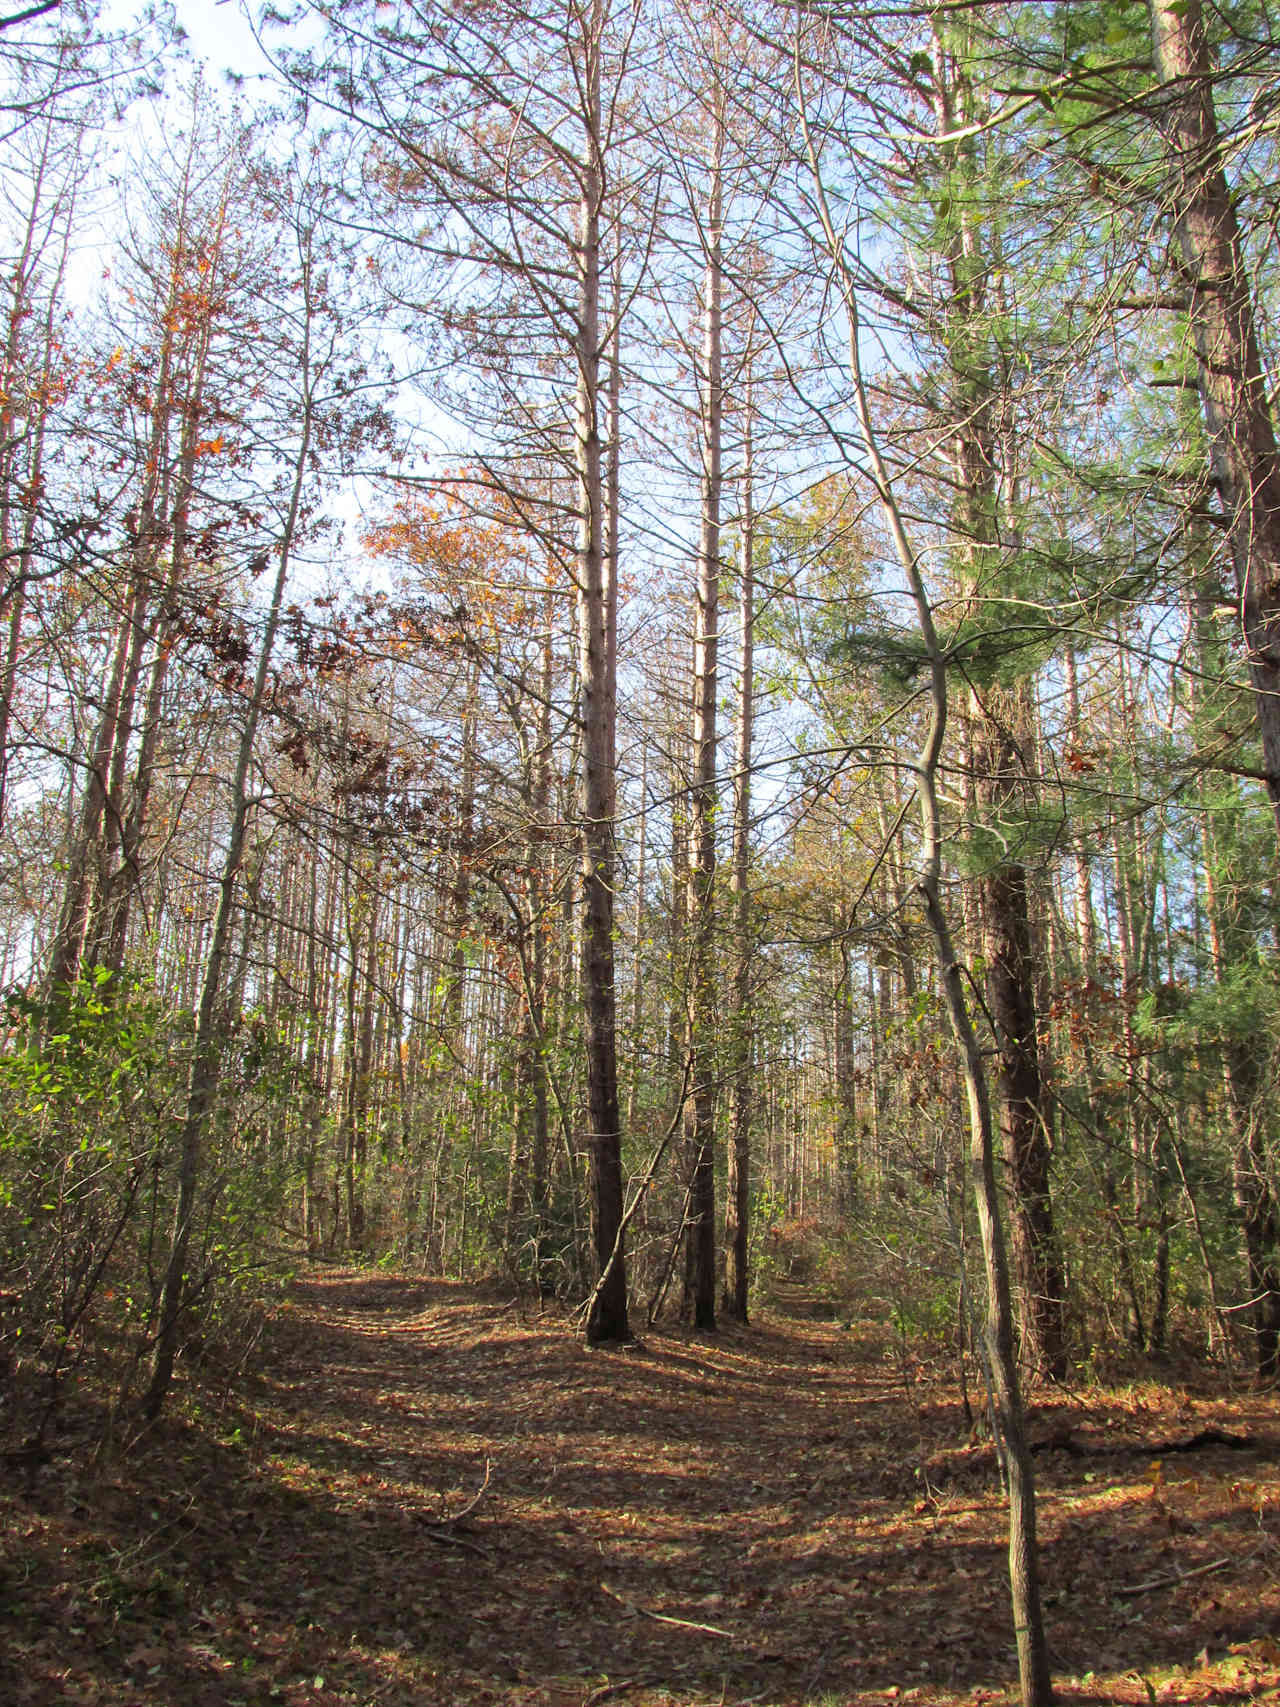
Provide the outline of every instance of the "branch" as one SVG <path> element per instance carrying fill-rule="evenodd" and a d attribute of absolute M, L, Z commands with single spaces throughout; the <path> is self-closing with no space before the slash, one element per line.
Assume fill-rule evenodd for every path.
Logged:
<path fill-rule="evenodd" d="M 460 1511 L 445 1520 L 438 1527 L 454 1528 L 473 1512 L 481 1502 L 491 1483 L 491 1461 L 486 1457 L 484 1476 L 481 1484 L 474 1496 Z"/>
<path fill-rule="evenodd" d="M 735 1633 L 719 1627 L 655 1612 L 638 1604 L 601 1582 L 599 1586 L 603 1592 L 634 1614 L 666 1624 L 732 1640 L 739 1639 Z"/>
<path fill-rule="evenodd" d="M 1132 1597 L 1164 1587 L 1176 1586 L 1185 1581 L 1220 1570 L 1232 1562 L 1229 1557 L 1223 1557 L 1208 1564 L 1185 1571 L 1176 1571 L 1171 1574 L 1151 1579 L 1138 1584 L 1117 1587 L 1112 1591 L 1119 1597 Z"/>
<path fill-rule="evenodd" d="M 421 1523 L 428 1538 L 440 1544 L 458 1547 L 486 1557 L 485 1550 L 475 1543 L 452 1533 L 479 1505 L 489 1489 L 491 1480 L 491 1461 L 486 1457 L 484 1477 L 475 1494 L 457 1513 L 439 1520 L 429 1521 L 422 1512 L 412 1514 Z"/>
<path fill-rule="evenodd" d="M 20 12 L 0 18 L 0 31 L 35 19 L 57 9 L 61 5 L 61 0 L 37 0 L 34 4 L 30 5 Z"/>

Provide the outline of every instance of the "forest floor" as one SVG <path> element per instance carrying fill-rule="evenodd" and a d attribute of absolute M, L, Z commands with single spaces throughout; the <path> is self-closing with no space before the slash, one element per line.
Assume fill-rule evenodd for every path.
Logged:
<path fill-rule="evenodd" d="M 344 1271 L 306 1275 L 268 1320 L 249 1375 L 218 1387 L 187 1371 L 168 1418 L 127 1452 L 92 1469 L 68 1436 L 44 1464 L 7 1468 L 0 1485 L 0 1698 L 6 1707 L 89 1702 L 107 1707 L 673 1707 L 1000 1703 L 1015 1677 L 1004 1559 L 1004 1512 L 989 1444 L 969 1443 L 958 1394 L 870 1329 L 818 1319 L 795 1288 L 751 1327 L 708 1338 L 660 1327 L 631 1349 L 589 1350 L 561 1323 L 461 1285 Z M 1236 1703 L 1280 1697 L 1280 1400 L 1215 1396 L 1155 1385 L 1062 1393 L 1033 1407 L 1049 1636 L 1061 1700 L 1071 1703 Z"/>

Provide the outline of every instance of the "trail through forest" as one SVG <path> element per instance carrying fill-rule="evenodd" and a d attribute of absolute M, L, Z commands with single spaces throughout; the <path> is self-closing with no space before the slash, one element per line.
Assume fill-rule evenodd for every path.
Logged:
<path fill-rule="evenodd" d="M 1000 1497 L 989 1444 L 968 1440 L 957 1393 L 877 1331 L 819 1319 L 795 1287 L 750 1330 L 709 1338 L 661 1328 L 628 1350 L 590 1350 L 557 1322 L 462 1285 L 342 1271 L 305 1277 L 267 1323 L 244 1380 L 188 1375 L 175 1414 L 129 1451 L 95 1470 L 65 1434 L 46 1463 L 10 1461 L 0 1502 L 4 1539 L 0 1700 L 206 1707 L 424 1707 L 760 1704 L 995 1701 L 1014 1680 Z M 1050 1635 L 1062 1697 L 1079 1702 L 1244 1702 L 1280 1692 L 1280 1404 L 1137 1388 L 1070 1394 L 1035 1412 Z"/>

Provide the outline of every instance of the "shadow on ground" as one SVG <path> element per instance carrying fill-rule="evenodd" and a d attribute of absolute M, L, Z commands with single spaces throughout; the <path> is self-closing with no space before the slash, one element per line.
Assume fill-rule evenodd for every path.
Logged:
<path fill-rule="evenodd" d="M 263 1335 L 260 1374 L 220 1408 L 190 1376 L 176 1415 L 111 1476 L 94 1478 L 60 1457 L 5 1493 L 3 1585 L 9 1631 L 0 1695 L 18 1705 L 87 1701 L 114 1707 L 493 1704 L 862 1702 L 911 1695 L 949 1701 L 1005 1689 L 1014 1673 L 1005 1588 L 1003 1510 L 990 1451 L 967 1443 L 959 1406 L 946 1389 L 904 1388 L 873 1335 L 819 1320 L 767 1316 L 762 1327 L 709 1339 L 662 1331 L 635 1348 L 590 1351 L 559 1324 L 447 1283 L 339 1272 L 307 1277 Z M 1130 1695 L 1080 1682 L 1073 1699 L 1206 1700 L 1188 1677 L 1171 1693 L 1164 1669 L 1259 1640 L 1236 1684 L 1221 1676 L 1212 1699 L 1255 1694 L 1279 1620 L 1274 1401 L 1258 1401 L 1229 1425 L 1250 1432 L 1258 1451 L 1206 1450 L 1180 1462 L 1047 1450 L 1040 1456 L 1046 1586 L 1055 1668 L 1066 1677 L 1132 1673 Z M 1203 1427 L 1214 1407 L 1094 1396 L 1074 1407 L 1101 1442 Z"/>

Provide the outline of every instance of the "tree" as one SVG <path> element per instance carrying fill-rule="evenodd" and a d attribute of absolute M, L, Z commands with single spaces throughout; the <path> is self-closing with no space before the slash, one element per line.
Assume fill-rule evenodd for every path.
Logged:
<path fill-rule="evenodd" d="M 313 446 L 323 427 L 325 411 L 343 400 L 338 366 L 344 352 L 326 264 L 338 258 L 324 255 L 318 229 L 321 212 L 313 185 L 288 186 L 276 217 L 289 219 L 295 246 L 294 268 L 281 283 L 275 304 L 283 332 L 274 354 L 294 371 L 296 390 L 287 502 L 273 546 L 275 568 L 252 680 L 248 682 L 229 786 L 226 838 L 217 884 L 217 902 L 201 979 L 185 1112 L 182 1123 L 174 1223 L 159 1296 L 150 1379 L 142 1407 L 147 1417 L 156 1418 L 164 1403 L 180 1343 L 183 1314 L 193 1286 L 190 1256 L 209 1128 L 219 1090 L 223 1063 L 222 1008 L 227 986 L 231 936 L 253 802 L 249 784 L 288 579 L 304 518 L 308 487 L 314 475 Z M 367 1030 L 361 1030 L 363 1058 L 356 1072 L 368 1066 Z"/>
<path fill-rule="evenodd" d="M 1261 739 L 1267 788 L 1280 823 L 1280 527 L 1280 463 L 1259 344 L 1251 282 L 1245 263 L 1241 234 L 1224 166 L 1224 147 L 1214 103 L 1214 75 L 1201 0 L 1152 0 L 1150 11 L 1153 65 L 1159 82 L 1151 103 L 1165 139 L 1165 197 L 1181 253 L 1188 322 L 1213 472 L 1222 502 Z"/>
<path fill-rule="evenodd" d="M 734 746 L 731 874 L 733 957 L 729 1076 L 731 1103 L 726 1199 L 724 1287 L 721 1308 L 727 1316 L 745 1325 L 748 1319 L 751 1180 L 751 1133 L 753 1106 L 753 1025 L 752 982 L 753 944 L 751 885 L 751 786 L 755 700 L 754 676 L 755 630 L 754 401 L 750 367 L 754 359 L 754 315 L 749 313 L 746 336 L 746 387 L 741 407 L 743 447 L 740 487 L 738 576 L 739 662 Z"/>
<path fill-rule="evenodd" d="M 49 968 L 50 987 L 71 986 L 85 965 L 122 969 L 132 900 L 141 882 L 141 850 L 155 768 L 166 682 L 175 644 L 199 599 L 212 597 L 199 541 L 213 518 L 200 513 L 204 473 L 223 453 L 232 398 L 215 401 L 218 384 L 236 385 L 220 366 L 262 283 L 257 255 L 233 230 L 236 200 L 245 192 L 245 133 L 230 142 L 206 125 L 198 107 L 169 182 L 159 172 L 146 251 L 136 256 L 136 301 L 146 305 L 117 347 L 121 356 L 110 371 L 125 421 L 133 483 L 126 512 L 117 519 L 123 538 L 108 598 L 114 620 L 100 711 L 87 759 L 58 932 Z M 242 396 L 250 384 L 242 370 L 238 378 Z M 124 359 L 125 337 L 134 354 Z"/>
<path fill-rule="evenodd" d="M 504 488 L 534 537 L 553 538 L 564 481 L 573 482 L 569 510 L 576 536 L 569 564 L 578 610 L 579 717 L 582 747 L 580 810 L 587 1141 L 596 1290 L 586 1333 L 593 1342 L 628 1338 L 625 1257 L 621 1242 L 622 1161 L 617 1076 L 617 1003 L 614 960 L 614 815 L 616 799 L 616 561 L 609 547 L 608 493 L 602 456 L 602 383 L 610 337 L 605 304 L 610 268 L 604 253 L 608 163 L 619 155 L 619 89 L 628 71 L 633 18 L 604 0 L 571 1 L 534 11 L 504 5 L 485 14 L 447 16 L 415 4 L 388 20 L 377 6 L 329 17 L 328 57 L 294 60 L 294 79 L 365 123 L 376 152 L 385 213 L 430 212 L 430 236 L 408 238 L 415 257 L 429 256 L 445 308 L 442 328 L 459 343 L 461 363 L 483 375 L 494 441 L 485 476 Z"/>
<path fill-rule="evenodd" d="M 986 1354 L 1009 1485 L 1009 1570 L 1023 1707 L 1046 1707 L 1053 1697 L 1040 1588 L 1034 1475 L 1022 1404 L 1014 1344 L 1014 1320 L 996 1177 L 996 1142 L 985 1066 L 965 996 L 963 973 L 942 899 L 942 825 L 937 782 L 949 711 L 948 660 L 935 623 L 933 605 L 891 473 L 884 459 L 863 373 L 858 278 L 833 217 L 806 104 L 802 31 L 796 33 L 796 85 L 805 145 L 812 174 L 822 239 L 848 321 L 849 348 L 848 371 L 871 483 L 914 605 L 929 679 L 929 721 L 912 771 L 922 839 L 917 887 L 933 938 L 946 1010 L 960 1055 L 969 1116 L 971 1173 L 987 1278 Z"/>
<path fill-rule="evenodd" d="M 1033 801 L 1029 694 L 1024 680 L 1008 687 L 991 673 L 970 695 L 969 724 L 978 836 L 988 847 L 977 889 L 988 1005 L 999 1051 L 998 1080 L 1003 1155 L 1007 1170 L 1014 1263 L 1019 1280 L 1023 1353 L 1032 1369 L 1057 1381 L 1066 1375 L 1063 1278 L 1049 1186 L 1050 1110 L 1042 1081 L 1035 994 L 1038 971 L 1033 951 L 1028 872 L 1019 850 L 1029 840 L 1018 811 Z M 1001 345 L 990 329 L 995 313 L 1009 314 L 1009 301 L 991 305 L 999 246 L 999 213 L 988 211 L 982 180 L 998 169 L 975 158 L 980 141 L 970 134 L 984 112 L 981 93 L 974 88 L 966 23 L 934 35 L 933 68 L 942 192 L 954 209 L 940 227 L 946 233 L 950 299 L 941 310 L 951 383 L 949 400 L 955 494 L 952 524 L 968 596 L 981 614 L 984 600 L 999 601 L 1007 575 L 1003 559 L 1018 549 L 1017 487 L 1019 447 L 1001 444 L 998 425 L 1007 408 L 999 394 L 999 363 L 1007 370 L 1017 352 Z"/>
<path fill-rule="evenodd" d="M 1265 783 L 1280 829 L 1280 458 L 1258 338 L 1252 289 L 1234 202 L 1224 167 L 1224 141 L 1218 127 L 1209 42 L 1200 0 L 1152 0 L 1150 11 L 1153 64 L 1159 83 L 1152 102 L 1166 142 L 1167 203 L 1181 253 L 1188 322 L 1214 480 L 1221 500 L 1261 743 Z M 1238 1056 L 1229 1094 L 1237 1133 L 1234 1167 L 1236 1199 L 1243 1228 L 1259 1378 L 1272 1381 L 1280 1365 L 1280 1278 L 1275 1255 L 1280 1212 L 1258 1136 L 1249 1076 Z"/>
<path fill-rule="evenodd" d="M 724 90 L 718 56 L 713 47 L 708 122 L 706 203 L 697 221 L 704 252 L 704 276 L 701 296 L 702 344 L 698 367 L 698 443 L 701 465 L 693 654 L 692 739 L 693 768 L 689 793 L 689 1049 L 691 1092 L 686 1118 L 690 1171 L 685 1287 L 696 1329 L 715 1330 L 715 1114 L 718 1056 L 712 1042 L 715 993 L 717 712 L 720 615 L 723 379 L 722 368 Z"/>

